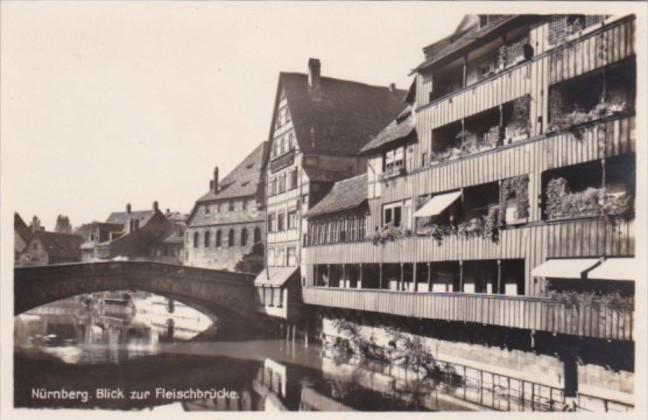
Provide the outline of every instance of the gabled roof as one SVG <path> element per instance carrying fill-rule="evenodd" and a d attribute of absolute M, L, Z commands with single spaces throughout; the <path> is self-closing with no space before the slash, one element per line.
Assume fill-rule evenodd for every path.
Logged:
<path fill-rule="evenodd" d="M 401 140 L 417 140 L 416 131 L 416 127 L 413 115 L 411 111 L 411 106 L 407 106 L 401 113 L 398 118 L 389 123 L 383 130 L 366 145 L 361 150 L 362 153 L 366 153 L 375 150 L 380 149 Z"/>
<path fill-rule="evenodd" d="M 155 213 L 154 210 L 145 210 L 143 211 L 131 211 L 130 218 L 134 218 L 139 219 L 141 228 L 152 218 Z M 119 224 L 124 225 L 129 219 L 129 213 L 125 212 L 112 212 L 109 216 L 105 223 L 114 224 Z"/>
<path fill-rule="evenodd" d="M 20 215 L 16 211 L 14 214 L 14 227 L 15 233 L 21 237 L 25 243 L 29 242 L 32 236 L 32 232 L 30 228 L 26 224 Z"/>
<path fill-rule="evenodd" d="M 209 191 L 196 201 L 200 202 L 239 197 L 251 196 L 257 193 L 262 178 L 267 152 L 267 142 L 262 142 L 240 163 L 226 176 L 219 182 L 219 188 L 218 192 Z"/>
<path fill-rule="evenodd" d="M 279 92 L 284 89 L 299 148 L 304 153 L 328 153 L 342 155 L 354 155 L 402 109 L 406 91 L 398 89 L 393 89 L 326 77 L 319 77 L 319 89 L 309 89 L 308 76 L 302 73 L 293 73 L 281 72 L 279 78 Z"/>
<path fill-rule="evenodd" d="M 313 217 L 357 208 L 363 204 L 367 199 L 367 173 L 336 182 L 330 192 L 304 215 L 307 217 Z"/>
<path fill-rule="evenodd" d="M 39 239 L 50 257 L 67 258 L 80 258 L 80 247 L 83 242 L 83 238 L 79 235 L 44 231 L 35 232 L 35 238 Z"/>

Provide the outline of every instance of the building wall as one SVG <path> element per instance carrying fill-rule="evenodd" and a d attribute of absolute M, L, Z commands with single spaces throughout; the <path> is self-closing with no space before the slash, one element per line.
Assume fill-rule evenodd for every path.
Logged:
<path fill-rule="evenodd" d="M 29 242 L 19 257 L 19 266 L 46 265 L 50 263 L 49 256 L 42 242 L 38 239 L 34 239 Z"/>
<path fill-rule="evenodd" d="M 566 360 L 573 360 L 576 366 L 578 392 L 608 398 L 614 401 L 632 401 L 634 375 L 631 368 L 625 359 L 632 359 L 634 350 L 630 348 L 617 349 L 612 346 L 603 346 L 594 342 L 569 344 L 574 351 L 568 359 L 561 353 L 565 344 L 564 338 L 558 339 L 547 335 L 533 338 L 527 333 L 510 331 L 505 332 L 485 327 L 477 327 L 472 331 L 463 331 L 448 324 L 436 324 L 429 328 L 416 324 L 400 321 L 395 318 L 377 320 L 373 317 L 349 317 L 341 313 L 335 315 L 327 314 L 318 316 L 320 332 L 326 343 L 334 343 L 336 338 L 354 341 L 362 340 L 384 349 L 393 348 L 394 337 L 388 328 L 394 327 L 404 336 L 421 340 L 422 344 L 437 360 L 470 367 L 510 377 L 561 389 L 565 388 Z M 618 352 L 617 357 L 608 358 L 608 362 L 602 362 L 596 354 L 600 352 Z"/>
<path fill-rule="evenodd" d="M 184 252 L 184 265 L 208 268 L 234 270 L 236 266 L 245 256 L 253 253 L 255 229 L 259 229 L 261 236 L 261 244 L 266 240 L 265 211 L 260 208 L 254 196 L 250 196 L 227 200 L 222 200 L 219 211 L 218 203 L 199 203 L 185 233 Z M 234 230 L 234 246 L 229 246 L 228 241 L 230 230 Z M 241 245 L 241 236 L 243 230 L 247 231 L 247 242 L 245 246 Z M 221 237 L 221 245 L 217 246 L 216 240 L 219 230 Z M 209 231 L 209 244 L 205 246 L 205 235 Z M 234 207 L 232 211 L 229 210 L 229 201 L 234 201 Z M 199 239 L 196 247 L 193 241 L 197 233 Z M 206 205 L 210 207 L 209 213 L 205 212 Z M 244 198 L 247 203 L 244 210 L 243 205 Z"/>
<path fill-rule="evenodd" d="M 609 224 L 596 219 L 549 221 L 543 219 L 543 173 L 551 169 L 592 162 L 602 162 L 615 156 L 626 156 L 633 160 L 636 149 L 635 119 L 634 115 L 620 114 L 583 127 L 577 134 L 572 131 L 552 132 L 548 129 L 549 115 L 548 93 L 555 84 L 621 62 L 632 62 L 634 53 L 634 17 L 608 18 L 605 26 L 597 25 L 587 29 L 581 36 L 559 45 L 548 45 L 547 22 L 532 26 L 528 36 L 536 52 L 532 59 L 513 66 L 487 79 L 430 102 L 430 74 L 422 72 L 417 75 L 417 98 L 415 118 L 419 142 L 405 152 L 414 154 L 410 160 L 406 156 L 407 173 L 403 176 L 382 180 L 382 156 L 370 156 L 367 170 L 370 214 L 367 233 L 382 225 L 382 206 L 395 202 L 412 203 L 405 226 L 413 226 L 415 205 L 421 196 L 446 192 L 528 174 L 529 217 L 527 223 L 502 230 L 498 244 L 485 239 L 470 239 L 446 238 L 441 245 L 430 237 L 406 238 L 384 245 L 356 244 L 307 248 L 304 253 L 305 263 L 352 263 L 453 261 L 507 258 L 523 258 L 525 262 L 525 294 L 535 295 L 543 293 L 542 283 L 531 277 L 531 270 L 549 258 L 571 257 L 634 256 L 634 237 L 631 223 Z M 422 154 L 431 152 L 433 130 L 525 96 L 530 98 L 530 128 L 528 137 L 493 149 L 465 155 L 453 160 L 424 164 Z"/>

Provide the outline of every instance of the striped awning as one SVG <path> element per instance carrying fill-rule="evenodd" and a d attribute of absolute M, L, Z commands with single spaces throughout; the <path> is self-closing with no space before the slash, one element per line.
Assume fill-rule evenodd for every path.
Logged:
<path fill-rule="evenodd" d="M 255 279 L 254 284 L 256 286 L 276 287 L 280 287 L 284 285 L 290 278 L 300 267 L 267 267 L 260 272 Z"/>
<path fill-rule="evenodd" d="M 550 278 L 573 278 L 578 279 L 582 278 L 583 274 L 600 263 L 600 259 L 589 258 L 584 259 L 552 259 L 546 261 L 532 270 L 532 276 Z"/>
<path fill-rule="evenodd" d="M 597 267 L 587 273 L 588 279 L 609 280 L 636 281 L 635 274 L 636 262 L 634 258 L 612 258 L 604 261 Z"/>
<path fill-rule="evenodd" d="M 461 196 L 461 191 L 454 191 L 448 193 L 436 195 L 434 196 L 428 201 L 419 209 L 415 212 L 414 217 L 429 217 L 438 215 L 442 212 Z"/>

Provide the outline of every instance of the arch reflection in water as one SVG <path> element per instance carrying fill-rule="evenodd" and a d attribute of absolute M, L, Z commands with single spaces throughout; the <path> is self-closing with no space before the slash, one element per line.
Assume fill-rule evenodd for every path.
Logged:
<path fill-rule="evenodd" d="M 17 352 L 52 356 L 66 363 L 82 364 L 117 363 L 130 358 L 159 353 L 159 343 L 188 340 L 213 326 L 213 321 L 209 316 L 183 304 L 163 297 L 142 292 L 120 291 L 118 292 L 105 292 L 78 296 L 42 306 L 15 317 L 15 344 Z"/>

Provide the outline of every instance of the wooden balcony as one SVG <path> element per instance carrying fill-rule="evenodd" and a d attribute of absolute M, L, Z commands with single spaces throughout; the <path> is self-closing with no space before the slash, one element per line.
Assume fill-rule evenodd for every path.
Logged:
<path fill-rule="evenodd" d="M 632 340 L 633 312 L 629 311 L 620 312 L 603 307 L 591 306 L 578 310 L 574 307 L 570 308 L 546 298 L 513 296 L 455 293 L 427 293 L 405 292 L 370 289 L 344 289 L 313 287 L 305 287 L 302 292 L 304 304 L 387 314 L 407 317 L 472 323 L 486 325 L 531 330 L 596 338 L 619 340 Z"/>
<path fill-rule="evenodd" d="M 462 238 L 455 235 L 446 237 L 441 244 L 430 236 L 414 236 L 402 238 L 380 244 L 374 244 L 370 241 L 313 246 L 305 248 L 305 264 L 403 263 L 472 260 L 481 260 L 527 258 L 530 262 L 539 264 L 548 258 L 596 258 L 603 256 L 630 257 L 634 255 L 634 236 L 633 221 L 619 221 L 615 227 L 599 218 L 589 218 L 547 223 L 538 223 L 501 230 L 499 241 L 495 242 L 482 238 Z"/>
<path fill-rule="evenodd" d="M 614 21 L 596 30 L 591 30 L 585 35 L 577 37 L 571 41 L 567 41 L 550 52 L 549 84 L 551 84 L 575 77 L 620 61 L 635 54 L 634 44 L 635 40 L 635 20 L 633 16 L 629 16 Z"/>

